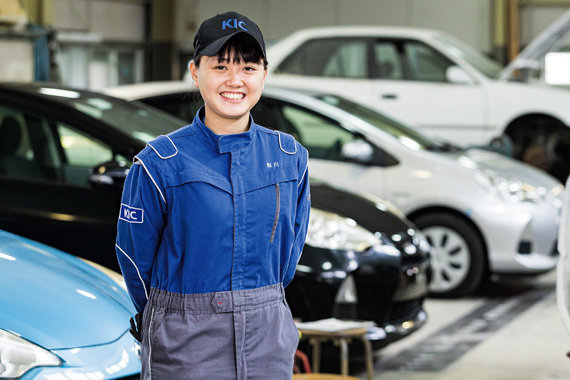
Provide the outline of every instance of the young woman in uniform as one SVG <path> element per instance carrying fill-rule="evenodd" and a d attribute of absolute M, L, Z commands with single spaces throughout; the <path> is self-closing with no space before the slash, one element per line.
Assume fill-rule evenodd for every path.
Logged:
<path fill-rule="evenodd" d="M 197 32 L 194 42 L 195 54 L 190 73 L 205 102 L 190 125 L 151 141 L 135 158 L 125 184 L 118 227 L 116 251 L 132 299 L 138 311 L 143 313 L 140 331 L 135 331 L 141 341 L 142 379 L 224 379 L 291 379 L 294 353 L 298 342 L 298 334 L 284 296 L 284 288 L 292 279 L 304 244 L 310 209 L 310 193 L 307 169 L 308 153 L 292 136 L 256 125 L 249 112 L 260 99 L 267 73 L 265 46 L 261 32 L 254 22 L 235 12 L 227 12 L 204 21 Z"/>

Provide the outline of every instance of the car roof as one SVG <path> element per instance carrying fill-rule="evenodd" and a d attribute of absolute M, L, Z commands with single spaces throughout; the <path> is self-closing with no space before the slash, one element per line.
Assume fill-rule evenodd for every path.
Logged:
<path fill-rule="evenodd" d="M 327 27 L 315 27 L 302 29 L 298 30 L 291 35 L 298 36 L 317 37 L 325 36 L 329 37 L 342 36 L 381 36 L 402 37 L 419 38 L 424 39 L 428 36 L 430 36 L 444 32 L 438 30 L 423 28 L 406 27 L 396 26 L 329 26 Z"/>
<path fill-rule="evenodd" d="M 194 91 L 194 87 L 191 82 L 183 81 L 156 81 L 152 82 L 140 83 L 129 85 L 125 85 L 114 87 L 110 87 L 101 91 L 108 95 L 124 99 L 130 101 L 144 98 L 169 94 L 175 92 L 189 92 Z"/>
<path fill-rule="evenodd" d="M 0 85 L 0 91 L 5 90 L 29 94 L 40 97 L 44 99 L 60 103 L 66 103 L 66 99 L 70 97 L 79 97 L 77 98 L 89 97 L 112 98 L 104 94 L 88 90 L 74 88 L 72 87 L 50 82 L 2 82 Z"/>
<path fill-rule="evenodd" d="M 141 99 L 183 92 L 196 92 L 199 90 L 186 81 L 156 81 L 129 85 L 125 85 L 104 89 L 103 93 L 111 96 L 120 98 L 131 101 Z M 326 94 L 319 91 L 315 91 L 299 89 L 289 89 L 271 86 L 265 86 L 263 93 L 270 96 L 277 96 L 294 97 L 300 94 L 311 96 L 313 97 L 320 94 Z"/>
<path fill-rule="evenodd" d="M 371 125 L 365 120 L 351 114 L 344 110 L 318 99 L 318 95 L 327 95 L 326 92 L 308 90 L 292 89 L 270 86 L 265 86 L 262 96 L 272 97 L 295 104 L 297 104 L 324 114 L 339 121 L 344 121 L 356 126 L 360 126 L 366 130 L 377 130 L 377 128 Z M 104 91 L 108 94 L 130 100 L 137 100 L 147 98 L 157 97 L 165 95 L 173 95 L 182 92 L 198 91 L 197 89 L 188 85 L 188 82 L 181 81 L 175 82 L 157 82 L 143 83 L 131 85 L 125 85 L 107 89 Z M 385 112 L 381 112 L 384 116 L 406 125 L 410 125 L 408 121 L 403 121 Z M 386 135 L 387 140 L 392 136 Z"/>

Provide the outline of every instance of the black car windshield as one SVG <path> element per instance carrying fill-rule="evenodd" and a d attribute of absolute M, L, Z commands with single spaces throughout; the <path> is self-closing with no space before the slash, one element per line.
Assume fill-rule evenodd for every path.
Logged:
<path fill-rule="evenodd" d="M 423 149 L 437 151 L 456 151 L 462 149 L 443 140 L 437 140 L 426 135 L 416 130 L 406 126 L 396 121 L 386 117 L 371 109 L 335 95 L 326 94 L 326 95 L 319 94 L 314 97 L 343 110 L 363 120 L 396 138 L 401 143 L 411 149 L 416 150 Z"/>
<path fill-rule="evenodd" d="M 117 129 L 128 134 L 137 139 L 145 143 L 152 140 L 160 135 L 169 133 L 188 124 L 183 120 L 175 117 L 146 105 L 140 102 L 131 102 L 91 92 L 82 92 L 55 88 L 39 87 L 37 91 L 45 95 L 57 96 L 59 101 L 67 104 L 77 110 L 108 124 Z"/>

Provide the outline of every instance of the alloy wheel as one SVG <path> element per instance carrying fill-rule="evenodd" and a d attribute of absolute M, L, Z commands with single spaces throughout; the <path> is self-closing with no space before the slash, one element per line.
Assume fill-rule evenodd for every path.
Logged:
<path fill-rule="evenodd" d="M 423 229 L 422 232 L 432 247 L 431 252 L 432 278 L 430 285 L 430 291 L 434 293 L 441 293 L 449 291 L 456 288 L 465 280 L 469 273 L 471 265 L 471 257 L 468 244 L 464 238 L 457 232 L 449 227 L 441 226 L 431 226 Z"/>

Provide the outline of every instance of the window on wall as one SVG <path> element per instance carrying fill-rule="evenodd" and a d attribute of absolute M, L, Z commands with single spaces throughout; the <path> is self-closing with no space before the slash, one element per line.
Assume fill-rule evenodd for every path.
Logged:
<path fill-rule="evenodd" d="M 278 68 L 278 72 L 298 75 L 343 78 L 368 78 L 367 50 L 367 39 L 339 38 L 327 38 L 309 41 L 303 45 L 284 61 Z"/>
<path fill-rule="evenodd" d="M 85 46 L 63 45 L 60 60 L 60 72 L 63 84 L 75 87 L 96 90 L 119 85 L 143 82 L 143 49 L 132 46 L 115 47 L 107 46 Z"/>
<path fill-rule="evenodd" d="M 443 82 L 447 82 L 446 72 L 448 67 L 454 65 L 454 63 L 430 47 L 420 42 L 411 41 L 404 44 L 404 48 L 405 54 L 410 71 L 411 79 L 418 81 Z"/>

